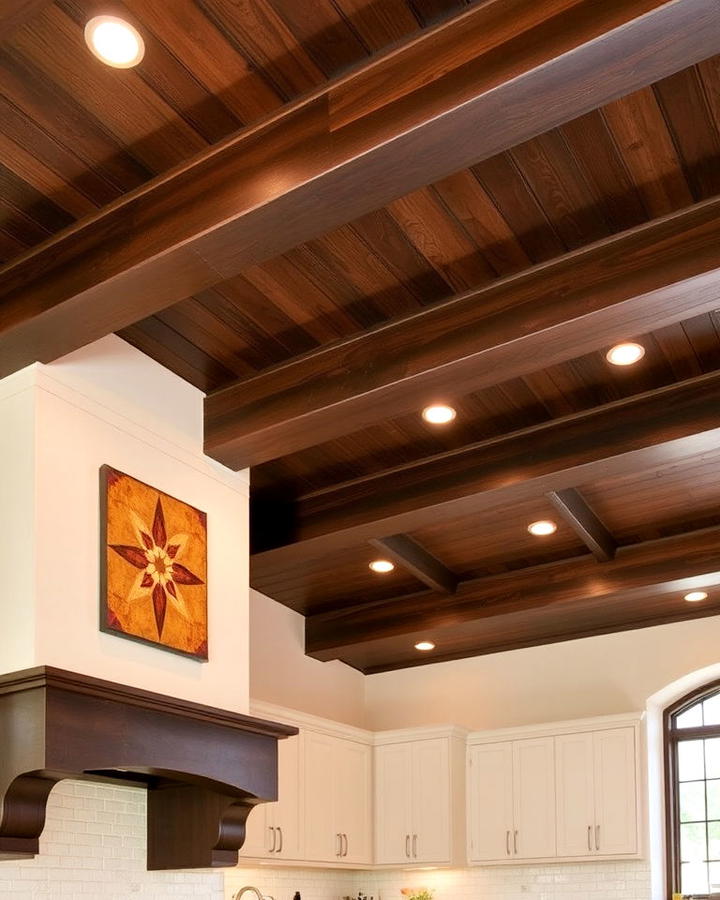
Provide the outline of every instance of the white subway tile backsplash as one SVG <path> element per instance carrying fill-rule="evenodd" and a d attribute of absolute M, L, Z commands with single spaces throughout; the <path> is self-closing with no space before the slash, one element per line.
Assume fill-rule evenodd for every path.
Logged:
<path fill-rule="evenodd" d="M 246 867 L 219 872 L 203 871 L 156 873 L 145 871 L 145 836 L 146 798 L 144 790 L 64 781 L 51 793 L 40 855 L 36 860 L 0 862 L 0 900 L 160 900 L 229 900 L 244 884 L 252 884 L 277 900 L 291 900 L 297 890 L 304 900 L 338 900 L 344 896 L 356 897 L 359 891 L 376 900 L 401 900 L 400 890 L 405 887 L 427 887 L 435 891 L 435 900 L 630 900 L 650 900 L 650 874 L 646 862 L 598 862 L 567 865 L 546 865 L 467 869 L 363 872 L 299 868 Z"/>

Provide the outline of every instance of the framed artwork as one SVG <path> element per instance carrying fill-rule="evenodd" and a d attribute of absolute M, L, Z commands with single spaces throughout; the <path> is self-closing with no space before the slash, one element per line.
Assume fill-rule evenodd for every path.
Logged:
<path fill-rule="evenodd" d="M 207 518 L 205 513 L 105 464 L 100 470 L 101 514 L 101 573 L 100 628 L 104 632 L 143 642 L 204 661 L 208 659 L 207 569 Z"/>

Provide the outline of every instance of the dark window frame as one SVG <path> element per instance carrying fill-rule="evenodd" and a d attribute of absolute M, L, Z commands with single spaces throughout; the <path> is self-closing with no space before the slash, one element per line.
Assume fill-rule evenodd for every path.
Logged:
<path fill-rule="evenodd" d="M 678 729 L 673 728 L 673 719 L 681 712 L 714 694 L 720 692 L 720 678 L 687 694 L 665 709 L 663 717 L 665 776 L 666 838 L 667 872 L 667 888 L 668 900 L 671 900 L 673 893 L 681 891 L 680 866 L 680 830 L 679 797 L 677 774 L 677 748 L 680 740 L 720 737 L 720 725 L 703 726 Z M 698 900 L 718 900 L 720 893 L 691 895 Z"/>

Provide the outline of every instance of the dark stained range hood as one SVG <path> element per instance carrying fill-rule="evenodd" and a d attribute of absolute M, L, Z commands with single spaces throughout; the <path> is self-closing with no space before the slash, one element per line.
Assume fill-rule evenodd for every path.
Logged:
<path fill-rule="evenodd" d="M 24 859 L 38 854 L 39 837 L 44 827 L 47 798 L 54 785 L 65 778 L 146 786 L 148 794 L 147 869 L 162 870 L 235 865 L 244 840 L 247 815 L 256 804 L 277 799 L 277 741 L 297 733 L 294 728 L 49 667 L 41 667 L 0 676 L 0 859 Z"/>

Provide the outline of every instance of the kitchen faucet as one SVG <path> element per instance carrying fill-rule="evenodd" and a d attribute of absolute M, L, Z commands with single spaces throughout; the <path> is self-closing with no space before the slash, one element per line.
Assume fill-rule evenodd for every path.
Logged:
<path fill-rule="evenodd" d="M 233 900 L 239 900 L 246 893 L 250 892 L 256 895 L 257 900 L 274 900 L 274 898 L 270 896 L 264 896 L 256 887 L 248 885 L 243 887 L 234 895 Z"/>

